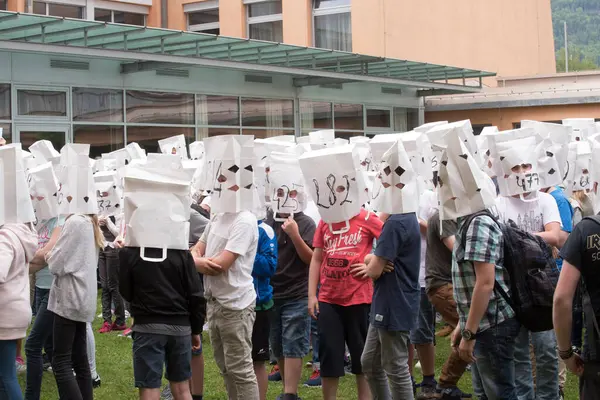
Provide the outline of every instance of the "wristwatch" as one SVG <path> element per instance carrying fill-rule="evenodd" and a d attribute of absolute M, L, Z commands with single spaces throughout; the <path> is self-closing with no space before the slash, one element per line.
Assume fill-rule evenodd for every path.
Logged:
<path fill-rule="evenodd" d="M 466 341 L 470 341 L 475 339 L 475 333 L 474 333 L 467 329 L 463 329 L 461 333 L 462 338 L 466 340 Z"/>

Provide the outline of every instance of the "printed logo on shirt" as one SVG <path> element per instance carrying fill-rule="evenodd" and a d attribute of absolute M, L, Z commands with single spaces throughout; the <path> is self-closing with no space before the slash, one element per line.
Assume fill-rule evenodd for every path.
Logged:
<path fill-rule="evenodd" d="M 526 232 L 544 232 L 543 215 L 532 210 L 527 212 L 524 214 L 518 213 L 516 220 L 513 220 L 518 227 L 520 229 Z M 502 220 L 507 220 L 505 213 L 502 213 Z"/>
<path fill-rule="evenodd" d="M 341 234 L 333 236 L 329 233 L 324 233 L 325 251 L 328 253 L 333 253 L 339 251 L 353 249 L 362 242 L 362 227 L 360 227 L 357 232 L 348 234 L 348 233 Z"/>
<path fill-rule="evenodd" d="M 383 315 L 379 314 L 376 314 L 375 317 L 375 321 L 380 322 L 382 322 L 384 318 Z"/>
<path fill-rule="evenodd" d="M 600 261 L 600 235 L 596 234 L 591 235 L 587 236 L 586 240 L 587 250 L 596 250 L 596 252 L 592 254 L 592 261 Z"/>

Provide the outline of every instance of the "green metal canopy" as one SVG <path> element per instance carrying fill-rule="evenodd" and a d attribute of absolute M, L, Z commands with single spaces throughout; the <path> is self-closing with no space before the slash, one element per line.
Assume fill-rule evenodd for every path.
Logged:
<path fill-rule="evenodd" d="M 482 77 L 494 77 L 496 73 L 447 66 L 322 49 L 207 34 L 38 15 L 4 12 L 0 13 L 0 50 L 33 51 L 117 58 L 123 60 L 122 73 L 129 73 L 162 67 L 177 68 L 195 65 L 238 69 L 257 72 L 285 74 L 294 76 L 296 86 L 303 86 L 328 83 L 360 82 L 364 81 L 449 92 L 471 92 L 480 90 Z M 479 86 L 466 86 L 466 79 L 478 79 Z"/>

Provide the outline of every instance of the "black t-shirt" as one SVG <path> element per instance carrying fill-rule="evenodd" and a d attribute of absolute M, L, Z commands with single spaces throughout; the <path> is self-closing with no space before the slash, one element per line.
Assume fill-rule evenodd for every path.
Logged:
<path fill-rule="evenodd" d="M 576 225 L 560 252 L 561 257 L 580 271 L 583 280 L 590 296 L 591 300 L 597 319 L 600 321 L 600 224 L 590 220 L 585 219 Z"/>
<path fill-rule="evenodd" d="M 274 276 L 271 279 L 271 284 L 273 288 L 273 297 L 274 301 L 281 300 L 294 300 L 306 298 L 308 295 L 308 280 L 309 266 L 301 260 L 292 241 L 282 228 L 282 222 L 274 221 L 270 215 L 266 221 L 274 230 L 276 234 L 278 242 L 278 254 L 277 269 Z M 300 235 L 306 244 L 311 247 L 316 228 L 314 220 L 302 212 L 294 214 L 294 218 L 298 226 Z"/>
<path fill-rule="evenodd" d="M 452 263 L 452 252 L 444 244 L 443 240 L 456 234 L 457 228 L 456 222 L 448 220 L 442 223 L 442 231 L 440 234 L 440 220 L 439 211 L 437 211 L 428 219 L 426 259 L 426 290 L 429 291 L 440 287 L 448 283 L 452 283 L 452 277 L 451 273 Z"/>

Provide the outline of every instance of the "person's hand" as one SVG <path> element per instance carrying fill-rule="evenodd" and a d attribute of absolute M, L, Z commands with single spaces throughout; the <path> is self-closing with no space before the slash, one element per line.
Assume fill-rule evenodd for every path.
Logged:
<path fill-rule="evenodd" d="M 581 377 L 583 375 L 584 369 L 584 362 L 578 354 L 574 353 L 569 359 L 565 360 L 564 361 L 568 370 L 572 372 L 574 374 Z"/>
<path fill-rule="evenodd" d="M 222 267 L 211 260 L 211 259 L 203 257 L 198 257 L 194 256 L 194 259 L 197 271 L 205 275 L 214 276 L 218 275 L 222 273 Z"/>
<path fill-rule="evenodd" d="M 98 218 L 98 222 L 100 226 L 106 226 L 107 222 L 107 218 L 102 216 Z"/>
<path fill-rule="evenodd" d="M 282 224 L 282 228 L 285 233 L 290 237 L 296 236 L 299 235 L 299 230 L 298 226 L 296 222 L 293 218 L 292 216 L 289 216 L 286 221 Z"/>
<path fill-rule="evenodd" d="M 388 262 L 384 267 L 382 274 L 384 274 L 389 273 L 394 271 L 394 266 L 393 262 Z"/>
<path fill-rule="evenodd" d="M 316 296 L 310 296 L 308 300 L 308 310 L 309 314 L 312 318 L 316 320 L 318 318 L 319 310 L 319 305 L 318 300 Z"/>
<path fill-rule="evenodd" d="M 201 348 L 201 339 L 200 335 L 196 334 L 197 335 L 192 335 L 192 350 L 195 352 L 199 351 Z"/>
<path fill-rule="evenodd" d="M 370 278 L 375 280 L 379 278 L 382 274 L 376 274 L 367 264 L 361 263 L 356 264 L 352 264 L 350 267 L 350 271 L 353 276 L 358 279 L 366 279 Z"/>
<path fill-rule="evenodd" d="M 116 248 L 120 249 L 124 247 L 124 239 L 122 236 L 118 236 L 114 241 L 113 244 L 115 247 Z"/>
<path fill-rule="evenodd" d="M 474 356 L 474 348 L 476 340 L 472 340 L 468 341 L 462 338 L 459 347 L 459 355 L 462 360 L 466 362 L 471 363 L 475 362 L 476 360 Z"/>
<path fill-rule="evenodd" d="M 461 335 L 461 331 L 459 326 L 457 325 L 453 331 L 452 332 L 450 337 L 452 350 L 454 351 L 458 351 L 458 347 L 462 338 Z"/>
<path fill-rule="evenodd" d="M 6 145 L 6 140 L 4 138 L 0 137 L 0 146 L 2 146 Z"/>

